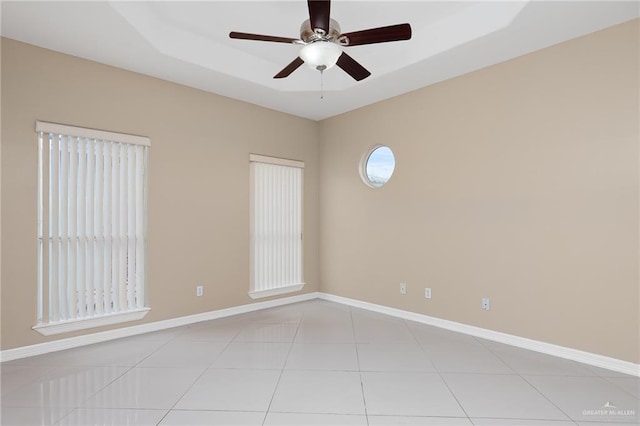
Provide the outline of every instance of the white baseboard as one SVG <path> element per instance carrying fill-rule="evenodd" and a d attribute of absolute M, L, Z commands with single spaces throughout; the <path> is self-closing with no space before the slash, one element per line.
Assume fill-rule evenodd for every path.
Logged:
<path fill-rule="evenodd" d="M 325 300 L 376 312 L 465 334 L 574 361 L 601 368 L 640 377 L 640 364 L 633 363 L 609 357 L 499 332 L 456 322 L 344 297 L 320 292 L 314 292 L 305 294 L 249 304 L 160 321 L 43 343 L 0 351 L 0 362 L 8 361 L 87 345 L 196 323 L 200 322 L 319 298 Z"/>
<path fill-rule="evenodd" d="M 456 322 L 362 301 L 320 292 L 318 296 L 321 299 L 380 313 L 441 328 L 505 344 L 579 362 L 585 364 L 626 374 L 640 377 L 640 365 L 630 362 L 592 353 L 525 338 Z"/>
<path fill-rule="evenodd" d="M 0 362 L 9 361 L 92 344 L 152 332 L 224 317 L 251 312 L 274 307 L 318 298 L 319 294 L 315 292 L 260 302 L 191 315 L 111 330 L 27 346 L 0 351 Z"/>

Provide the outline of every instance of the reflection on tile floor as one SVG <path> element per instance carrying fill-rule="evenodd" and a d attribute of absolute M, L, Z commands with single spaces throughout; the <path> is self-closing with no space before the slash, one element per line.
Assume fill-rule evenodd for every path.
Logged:
<path fill-rule="evenodd" d="M 515 425 L 583 426 L 640 424 L 640 379 L 545 355 L 325 301 L 315 300 L 251 313 L 0 364 L 0 425 L 112 426 L 157 425 Z"/>

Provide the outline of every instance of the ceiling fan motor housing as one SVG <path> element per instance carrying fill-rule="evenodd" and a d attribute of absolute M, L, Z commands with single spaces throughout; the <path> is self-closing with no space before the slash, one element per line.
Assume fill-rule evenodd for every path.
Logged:
<path fill-rule="evenodd" d="M 318 41 L 330 41 L 337 42 L 341 34 L 341 30 L 338 22 L 333 19 L 330 19 L 330 27 L 328 33 L 325 34 L 324 30 L 320 28 L 315 29 L 315 30 L 311 28 L 310 20 L 305 20 L 302 24 L 300 28 L 300 39 L 306 43 L 312 43 Z"/>

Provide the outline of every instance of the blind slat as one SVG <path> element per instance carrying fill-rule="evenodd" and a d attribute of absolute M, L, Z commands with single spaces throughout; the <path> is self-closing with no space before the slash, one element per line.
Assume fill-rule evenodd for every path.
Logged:
<path fill-rule="evenodd" d="M 145 230 L 144 225 L 145 195 L 144 187 L 145 175 L 145 150 L 141 147 L 136 147 L 136 178 L 135 182 L 136 202 L 136 224 L 135 237 L 136 265 L 135 269 L 137 277 L 135 293 L 136 295 L 136 307 L 139 308 L 143 307 L 145 302 L 144 286 L 145 278 Z"/>
<path fill-rule="evenodd" d="M 95 248 L 94 259 L 94 276 L 93 276 L 95 295 L 95 311 L 96 315 L 101 315 L 104 311 L 103 282 L 104 276 L 104 247 L 105 245 L 103 220 L 104 216 L 103 207 L 104 203 L 103 199 L 104 183 L 104 156 L 103 151 L 104 147 L 104 143 L 97 143 L 95 146 L 95 162 L 96 166 L 95 173 L 95 191 L 93 208 L 95 216 L 94 221 Z"/>
<path fill-rule="evenodd" d="M 76 318 L 78 310 L 77 279 L 77 256 L 78 246 L 77 242 L 78 238 L 77 213 L 77 191 L 78 169 L 78 143 L 76 138 L 68 137 L 69 163 L 69 197 L 68 218 L 67 218 L 70 240 L 68 258 L 68 272 L 67 287 L 68 312 L 69 318 Z"/>
<path fill-rule="evenodd" d="M 127 307 L 132 310 L 135 306 L 134 296 L 137 283 L 135 271 L 136 260 L 135 237 L 136 220 L 135 179 L 135 167 L 136 161 L 135 156 L 136 154 L 134 146 L 128 146 L 127 149 L 127 203 L 128 209 L 126 241 L 127 239 L 127 256 L 128 254 L 127 271 L 128 282 L 127 285 Z"/>
<path fill-rule="evenodd" d="M 94 316 L 94 296 L 95 290 L 94 267 L 94 243 L 95 239 L 94 224 L 94 211 L 93 207 L 94 199 L 95 171 L 95 150 L 96 140 L 86 139 L 86 191 L 85 210 L 86 216 L 85 231 L 86 251 L 85 274 L 85 294 L 86 316 Z"/>
<path fill-rule="evenodd" d="M 40 324 L 44 321 L 44 261 L 44 227 L 43 223 L 44 209 L 44 167 L 45 157 L 44 146 L 44 134 L 39 131 L 38 138 L 38 149 L 39 153 L 38 160 L 38 216 L 38 249 L 37 282 L 37 319 Z"/>
<path fill-rule="evenodd" d="M 120 311 L 120 299 L 119 295 L 120 291 L 119 285 L 121 264 L 121 257 L 120 224 L 121 224 L 120 217 L 120 178 L 121 174 L 120 169 L 120 155 L 119 144 L 113 142 L 112 147 L 112 211 L 111 215 L 112 225 L 111 233 L 112 245 L 112 269 L 110 291 L 111 289 L 111 295 L 112 311 Z"/>
<path fill-rule="evenodd" d="M 56 215 L 59 203 L 58 196 L 58 186 L 59 178 L 58 174 L 59 168 L 59 137 L 51 137 L 50 148 L 50 178 L 49 182 L 50 210 L 49 218 L 50 240 L 49 285 L 49 309 L 50 321 L 59 321 L 58 286 L 58 274 L 55 272 L 58 265 L 59 239 L 58 222 Z"/>
<path fill-rule="evenodd" d="M 60 248 L 58 252 L 58 265 L 59 293 L 58 298 L 60 319 L 66 319 L 70 317 L 68 306 L 68 300 L 66 296 L 66 287 L 68 267 L 68 252 L 69 240 L 67 214 L 69 185 L 71 181 L 68 175 L 69 152 L 68 147 L 68 138 L 62 137 L 59 142 L 59 150 L 60 154 L 59 171 L 58 211 L 57 216 L 60 241 Z"/>
<path fill-rule="evenodd" d="M 119 212 L 119 231 L 118 235 L 119 247 L 119 270 L 118 285 L 119 305 L 121 310 L 127 309 L 127 293 L 126 289 L 127 283 L 127 245 L 126 240 L 128 212 L 127 181 L 127 175 L 128 171 L 127 164 L 127 151 L 125 146 L 119 143 L 119 160 L 120 164 L 119 191 L 120 198 L 119 203 L 120 207 Z"/>
<path fill-rule="evenodd" d="M 103 152 L 104 156 L 104 171 L 103 194 L 104 202 L 103 207 L 104 219 L 103 223 L 104 243 L 104 267 L 103 284 L 104 312 L 108 313 L 112 312 L 112 291 L 113 260 L 112 256 L 113 246 L 112 232 L 113 228 L 112 215 L 113 198 L 112 194 L 113 164 L 113 153 L 112 142 L 105 143 Z"/>
<path fill-rule="evenodd" d="M 86 313 L 86 277 L 85 273 L 86 267 L 86 181 L 86 142 L 78 138 L 78 159 L 77 202 L 77 209 L 76 216 L 78 237 L 77 240 L 77 263 L 76 267 L 77 275 L 76 281 L 77 287 L 78 313 L 78 317 L 85 317 Z"/>

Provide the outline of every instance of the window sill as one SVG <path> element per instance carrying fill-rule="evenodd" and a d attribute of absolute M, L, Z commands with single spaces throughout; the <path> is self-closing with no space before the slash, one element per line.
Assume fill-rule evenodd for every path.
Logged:
<path fill-rule="evenodd" d="M 145 317 L 151 308 L 142 308 L 136 310 L 119 313 L 103 315 L 103 316 L 63 321 L 52 323 L 35 325 L 32 329 L 45 336 L 60 334 L 75 331 L 115 324 L 139 320 Z"/>
<path fill-rule="evenodd" d="M 249 292 L 248 295 L 253 299 L 257 299 L 295 292 L 300 291 L 304 287 L 305 283 L 300 283 L 302 284 L 298 284 L 280 288 L 267 290 Z"/>

